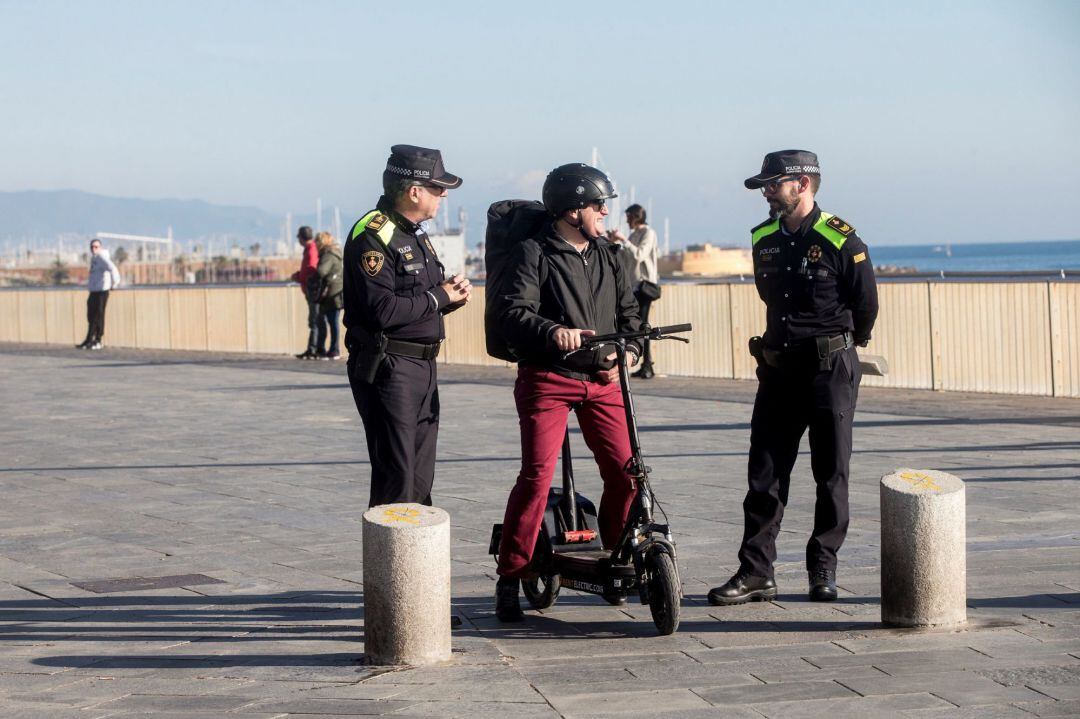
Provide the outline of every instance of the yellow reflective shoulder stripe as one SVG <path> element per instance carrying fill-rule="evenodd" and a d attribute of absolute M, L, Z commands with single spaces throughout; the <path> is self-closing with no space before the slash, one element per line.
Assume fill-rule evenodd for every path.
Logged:
<path fill-rule="evenodd" d="M 381 214 L 378 210 L 373 210 L 360 219 L 354 227 L 350 235 L 349 240 L 359 237 L 366 229 L 368 225 L 374 217 Z M 391 240 L 393 235 L 394 223 L 387 218 L 383 225 L 379 228 L 376 234 L 385 246 L 389 246 Z"/>
<path fill-rule="evenodd" d="M 382 241 L 384 245 L 389 246 L 393 235 L 394 225 L 391 221 L 387 220 L 385 224 L 377 231 L 377 235 Z"/>
<path fill-rule="evenodd" d="M 838 249 L 841 249 L 846 241 L 847 237 L 831 227 L 827 223 L 833 216 L 832 214 L 822 211 L 818 220 L 814 225 L 813 229 L 825 238 Z"/>
<path fill-rule="evenodd" d="M 762 238 L 774 233 L 779 229 L 780 221 L 775 219 L 774 221 L 759 227 L 752 231 L 752 246 L 756 245 Z"/>

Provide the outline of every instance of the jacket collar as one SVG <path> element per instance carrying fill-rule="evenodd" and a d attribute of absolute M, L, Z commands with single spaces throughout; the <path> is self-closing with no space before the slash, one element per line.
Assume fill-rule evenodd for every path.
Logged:
<path fill-rule="evenodd" d="M 409 234 L 414 234 L 421 229 L 420 225 L 409 220 L 399 213 L 386 196 L 380 196 L 376 206 L 376 209 L 389 217 L 392 222 L 403 231 Z"/>
<path fill-rule="evenodd" d="M 791 236 L 801 237 L 805 237 L 810 230 L 816 223 L 820 217 L 822 211 L 815 200 L 813 208 L 794 233 L 790 233 Z M 789 234 L 783 224 L 783 220 L 781 220 L 781 225 L 782 231 L 785 235 Z"/>
<path fill-rule="evenodd" d="M 547 224 L 543 230 L 538 234 L 536 239 L 546 243 L 556 250 L 578 254 L 578 252 L 573 245 L 563 238 L 557 231 L 554 222 Z M 586 247 L 580 254 L 585 255 L 589 254 L 596 246 L 596 241 L 590 238 Z"/>

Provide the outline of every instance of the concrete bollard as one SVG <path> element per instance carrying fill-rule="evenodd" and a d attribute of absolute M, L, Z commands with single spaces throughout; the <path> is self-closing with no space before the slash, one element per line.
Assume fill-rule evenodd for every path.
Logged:
<path fill-rule="evenodd" d="M 449 660 L 451 656 L 451 624 L 450 520 L 445 510 L 417 504 L 404 503 L 372 507 L 363 514 L 363 572 L 365 615 L 365 662 L 369 664 L 392 665 L 426 665 Z"/>
<path fill-rule="evenodd" d="M 966 622 L 966 517 L 964 484 L 959 478 L 940 471 L 905 469 L 884 476 L 880 482 L 882 621 L 887 624 L 909 627 L 958 625 Z"/>

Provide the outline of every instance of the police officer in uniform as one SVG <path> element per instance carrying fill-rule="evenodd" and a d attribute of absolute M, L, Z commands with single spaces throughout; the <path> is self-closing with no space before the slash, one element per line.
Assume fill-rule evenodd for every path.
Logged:
<path fill-rule="evenodd" d="M 348 372 L 354 399 L 364 425 L 372 473 L 369 506 L 402 502 L 431 504 L 439 414 L 435 361 L 444 335 L 443 316 L 467 303 L 471 290 L 469 281 L 459 274 L 444 280 L 443 267 L 421 223 L 435 217 L 448 189 L 460 187 L 462 179 L 445 171 L 439 150 L 405 145 L 394 145 L 383 175 L 384 193 L 373 210 L 362 217 L 350 231 L 344 253 L 344 321 L 349 352 Z"/>
<path fill-rule="evenodd" d="M 751 352 L 757 360 L 759 386 L 752 415 L 747 494 L 744 501 L 744 535 L 739 553 L 740 569 L 727 583 L 710 591 L 707 599 L 714 605 L 738 604 L 753 599 L 771 599 L 778 594 L 773 574 L 777 537 L 788 497 L 790 477 L 802 435 L 809 428 L 812 471 L 816 485 L 814 527 L 805 552 L 812 601 L 831 601 L 837 598 L 836 579 L 837 553 L 845 538 L 849 521 L 848 478 L 852 439 L 852 423 L 861 373 L 855 346 L 868 343 L 878 310 L 875 279 L 867 247 L 847 222 L 820 209 L 814 199 L 821 181 L 817 155 L 797 149 L 766 154 L 760 174 L 745 180 L 747 189 L 760 189 L 769 205 L 770 219 L 751 229 L 756 288 L 768 311 L 765 336 L 751 339 Z"/>

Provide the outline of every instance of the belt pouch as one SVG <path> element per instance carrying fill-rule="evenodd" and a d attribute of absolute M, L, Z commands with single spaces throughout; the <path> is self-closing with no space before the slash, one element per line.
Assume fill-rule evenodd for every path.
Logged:
<path fill-rule="evenodd" d="M 386 357 L 386 351 L 387 337 L 381 332 L 374 335 L 366 335 L 362 336 L 358 350 L 358 357 L 355 366 L 358 380 L 368 384 L 372 384 Z"/>
<path fill-rule="evenodd" d="M 832 360 L 830 348 L 830 339 L 827 337 L 820 336 L 815 338 L 818 361 L 818 367 L 819 371 L 829 371 L 832 367 Z"/>

